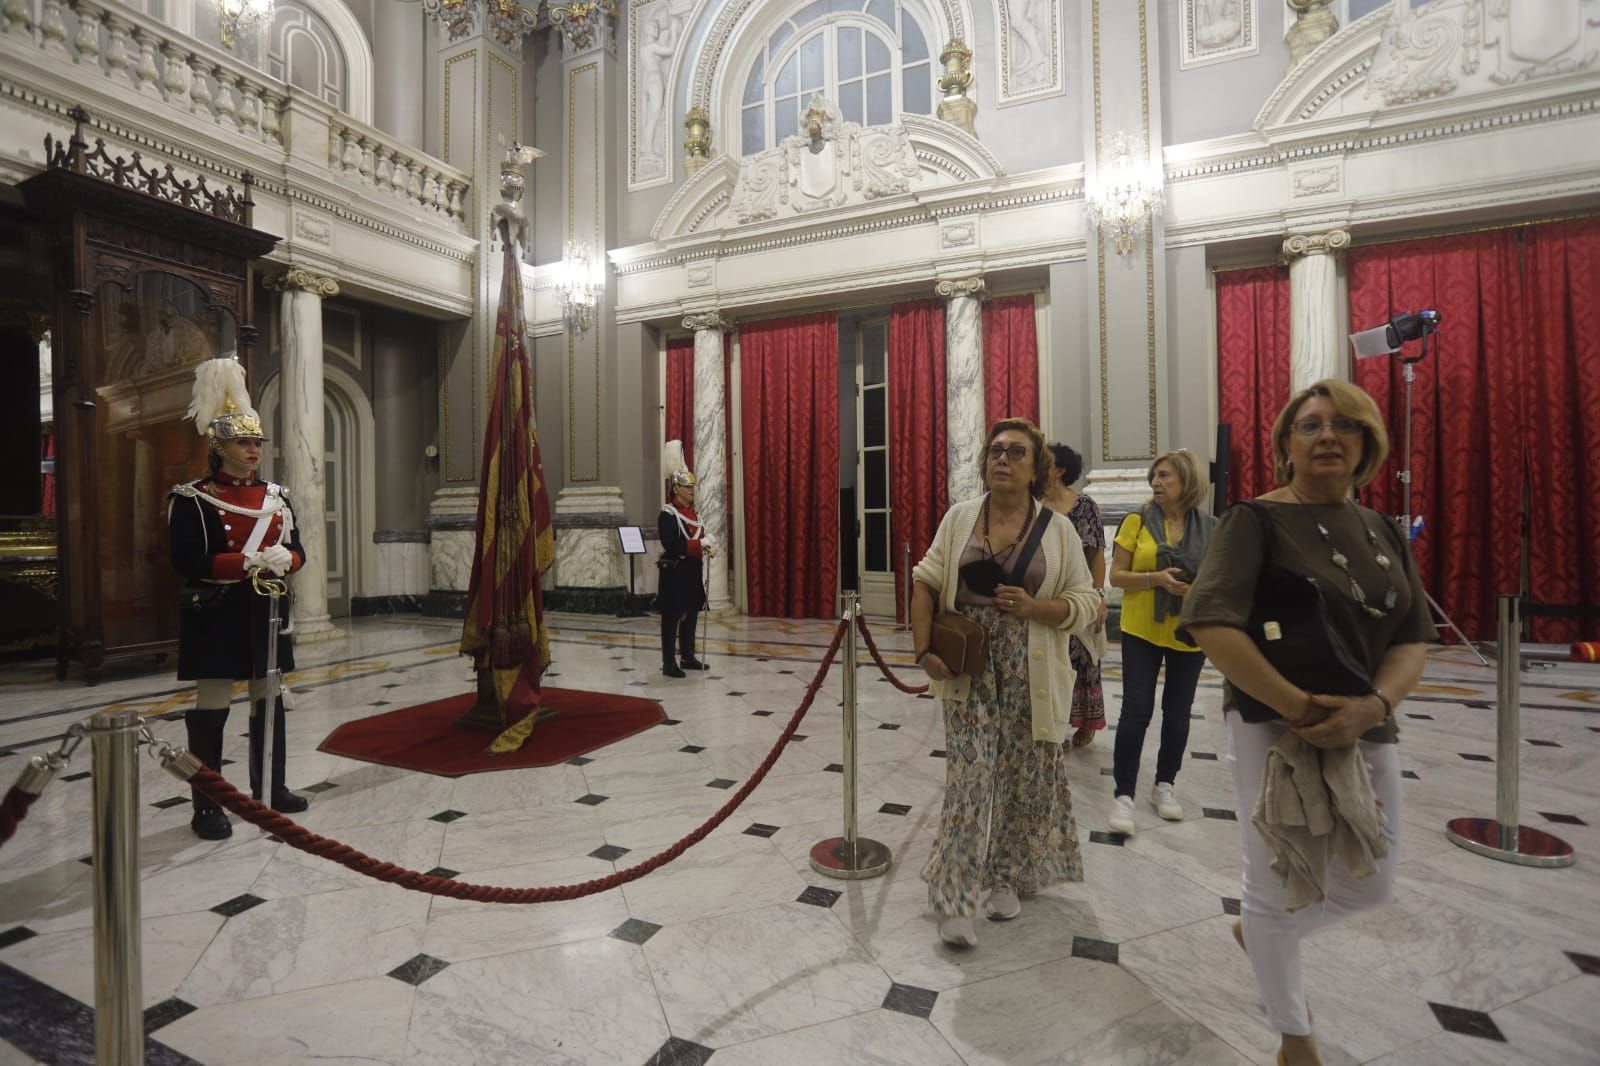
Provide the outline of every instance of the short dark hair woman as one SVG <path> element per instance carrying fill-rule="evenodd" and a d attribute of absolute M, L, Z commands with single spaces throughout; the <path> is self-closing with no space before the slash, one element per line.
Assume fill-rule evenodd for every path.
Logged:
<path fill-rule="evenodd" d="M 170 495 L 171 564 L 186 581 L 186 602 L 180 622 L 178 679 L 196 681 L 196 707 L 185 714 L 188 747 L 208 768 L 221 772 L 226 722 L 235 681 L 250 681 L 249 768 L 253 791 L 262 774 L 269 609 L 268 597 L 256 593 L 251 578 L 259 571 L 285 579 L 306 563 L 287 489 L 257 477 L 265 435 L 249 400 L 242 365 L 228 357 L 200 362 L 189 413 L 207 442 L 209 474 L 204 478 L 174 487 Z M 281 698 L 275 700 L 269 803 L 275 811 L 290 813 L 306 810 L 307 800 L 285 788 L 284 706 Z M 231 824 L 221 808 L 195 789 L 191 829 L 204 840 L 231 836 Z M 281 673 L 294 670 L 288 596 L 282 596 L 276 666 Z"/>
<path fill-rule="evenodd" d="M 915 568 L 911 620 L 917 660 L 931 679 L 931 691 L 942 700 L 946 730 L 947 780 L 938 838 L 922 872 L 944 941 L 954 946 L 976 946 L 974 919 L 981 894 L 989 889 L 985 912 L 993 921 L 1015 918 L 1021 911 L 1019 896 L 1058 882 L 1082 880 L 1081 856 L 1061 746 L 1068 732 L 1074 675 L 1068 652 L 1068 635 L 1085 631 L 1097 616 L 1100 601 L 1094 594 L 1078 534 L 1039 503 L 1052 467 L 1043 434 L 1026 419 L 1003 419 L 990 428 L 982 455 L 986 494 L 950 507 L 924 557 Z M 932 621 L 938 612 L 956 612 L 985 628 L 989 656 L 981 674 L 957 676 L 930 648 Z"/>
<path fill-rule="evenodd" d="M 1346 381 L 1319 381 L 1291 398 L 1271 430 L 1274 466 L 1281 487 L 1228 511 L 1217 527 L 1204 567 L 1183 606 L 1182 622 L 1227 679 L 1223 704 L 1245 855 L 1240 917 L 1234 933 L 1250 956 L 1269 1022 L 1283 1037 L 1277 1061 L 1295 1065 L 1320 1063 L 1301 984 L 1300 941 L 1304 934 L 1387 900 L 1393 882 L 1403 826 L 1395 708 L 1419 681 L 1434 627 L 1407 541 L 1392 519 L 1354 503 L 1350 493 L 1371 480 L 1388 453 L 1387 433 L 1371 396 Z M 1371 787 L 1366 822 L 1385 826 L 1386 852 L 1359 877 L 1342 856 L 1326 863 L 1323 904 L 1290 911 L 1285 877 L 1273 872 L 1274 850 L 1250 813 L 1270 780 L 1269 759 L 1292 758 L 1297 740 L 1316 748 L 1311 761 L 1327 768 L 1337 760 L 1366 771 Z M 1262 566 L 1266 563 L 1316 581 L 1332 623 L 1373 681 L 1365 696 L 1334 696 L 1292 683 L 1273 666 L 1246 631 Z"/>

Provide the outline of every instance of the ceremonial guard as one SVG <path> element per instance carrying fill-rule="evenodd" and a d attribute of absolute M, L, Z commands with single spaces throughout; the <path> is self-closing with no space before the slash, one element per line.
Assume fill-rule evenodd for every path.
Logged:
<path fill-rule="evenodd" d="M 186 582 L 182 593 L 178 678 L 197 682 L 196 708 L 186 713 L 188 747 L 208 768 L 221 772 L 225 728 L 234 683 L 250 682 L 249 770 L 254 791 L 262 773 L 268 654 L 269 596 L 257 593 L 255 576 L 288 577 L 306 562 L 286 489 L 257 477 L 265 435 L 247 392 L 243 366 L 233 358 L 214 358 L 199 363 L 189 415 L 207 441 L 209 473 L 199 480 L 174 487 L 169 498 L 172 564 Z M 307 800 L 285 789 L 284 707 L 281 698 L 275 702 L 269 801 L 274 810 L 291 813 L 307 809 Z M 231 835 L 231 823 L 220 808 L 195 789 L 192 829 L 201 839 L 221 839 Z M 281 672 L 294 669 L 288 596 L 281 596 L 276 669 Z"/>
<path fill-rule="evenodd" d="M 661 548 L 657 602 L 661 615 L 661 634 L 664 675 L 676 678 L 686 677 L 686 670 L 704 670 L 708 667 L 695 657 L 695 631 L 697 616 L 706 603 L 702 560 L 715 557 L 717 547 L 694 510 L 696 477 L 686 466 L 681 440 L 668 441 L 663 452 L 663 471 L 668 487 L 668 499 L 659 516 L 658 527 Z M 675 636 L 678 648 L 676 657 L 673 648 Z"/>

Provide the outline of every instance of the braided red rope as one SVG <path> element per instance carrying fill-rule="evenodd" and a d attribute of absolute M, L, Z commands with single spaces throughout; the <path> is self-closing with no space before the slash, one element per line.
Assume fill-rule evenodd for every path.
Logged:
<path fill-rule="evenodd" d="M 799 706 L 768 756 L 739 790 L 710 819 L 676 843 L 639 864 L 595 880 L 575 884 L 530 888 L 510 888 L 472 884 L 425 874 L 376 859 L 342 843 L 318 835 L 238 791 L 219 774 L 205 767 L 195 773 L 189 782 L 226 809 L 258 827 L 276 835 L 291 847 L 335 862 L 374 879 L 434 895 L 480 902 L 524 904 L 571 900 L 612 889 L 635 880 L 672 861 L 721 825 L 762 781 L 793 736 L 815 698 L 841 644 L 848 623 L 840 621 L 826 653 Z"/>
<path fill-rule="evenodd" d="M 0 803 L 0 846 L 12 837 L 33 803 L 37 800 L 38 795 L 24 790 L 13 785 Z"/>
<path fill-rule="evenodd" d="M 912 686 L 901 681 L 890 669 L 883 658 L 867 625 L 866 618 L 858 613 L 857 618 L 858 626 L 871 656 L 882 673 L 895 688 L 908 694 L 919 695 L 929 691 L 929 685 Z"/>

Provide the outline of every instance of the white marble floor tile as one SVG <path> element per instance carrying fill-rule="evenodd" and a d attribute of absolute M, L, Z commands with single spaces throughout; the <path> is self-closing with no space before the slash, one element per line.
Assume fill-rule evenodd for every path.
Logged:
<path fill-rule="evenodd" d="M 621 892 L 615 889 L 569 901 L 534 904 L 479 903 L 442 897 L 433 898 L 421 951 L 437 958 L 455 962 L 604 936 L 629 919 L 629 910 Z M 556 886 L 582 883 L 612 874 L 614 866 L 626 865 L 586 857 L 476 871 L 467 879 L 474 883 L 513 888 Z"/>
<path fill-rule="evenodd" d="M 815 1066 L 819 1063 L 849 1064 L 853 1066 L 962 1066 L 964 1061 L 929 1021 L 889 1010 L 880 1009 L 717 1050 L 714 1057 L 718 1066 Z"/>
<path fill-rule="evenodd" d="M 530 809 L 471 814 L 449 824 L 439 861 L 441 865 L 467 874 L 513 864 L 581 857 L 604 843 L 603 828 L 593 807 L 573 802 L 552 804 Z"/>
<path fill-rule="evenodd" d="M 37 1066 L 38 1061 L 25 1054 L 4 1040 L 0 1040 L 0 1066 Z"/>
<path fill-rule="evenodd" d="M 343 827 L 336 834 L 340 841 L 378 860 L 421 872 L 437 867 L 447 827 L 433 820 Z M 265 900 L 374 885 L 370 878 L 331 861 L 284 845 L 276 852 L 249 889 L 250 893 Z"/>
<path fill-rule="evenodd" d="M 643 946 L 673 1034 L 710 1047 L 744 1042 L 878 1008 L 890 986 L 889 978 L 826 909 L 799 903 L 787 903 L 666 927 Z"/>
<path fill-rule="evenodd" d="M 631 915 L 663 926 L 767 906 L 795 899 L 806 887 L 805 882 L 768 840 L 735 833 L 706 839 L 663 868 L 622 888 Z"/>
<path fill-rule="evenodd" d="M 470 961 L 450 966 L 417 988 L 405 1062 L 422 1066 L 469 1062 L 475 1066 L 564 1066 L 644 1063 L 670 1035 L 641 949 L 608 937 L 576 943 Z"/>
<path fill-rule="evenodd" d="M 406 1034 L 416 990 L 403 982 L 384 976 L 338 984 L 335 989 L 314 988 L 208 1006 L 181 1018 L 158 1031 L 156 1039 L 208 1066 L 281 1066 L 288 1063 L 316 1063 L 320 1066 L 398 1066 L 404 1059 Z"/>
<path fill-rule="evenodd" d="M 1167 1066 L 1172 1063 L 1187 1066 L 1244 1066 L 1251 1061 L 1199 1024 L 1164 1003 L 1158 1003 L 1123 1017 L 1098 1031 L 1075 1038 L 1054 1061 L 1064 1066 L 1095 1066 L 1114 1062 L 1120 1066 Z"/>
<path fill-rule="evenodd" d="M 207 911 L 148 918 L 141 923 L 142 995 L 145 1008 L 172 997 L 211 943 L 224 921 L 223 916 Z M 39 935 L 0 951 L 1 961 L 91 1006 L 95 995 L 93 930 L 86 928 Z"/>

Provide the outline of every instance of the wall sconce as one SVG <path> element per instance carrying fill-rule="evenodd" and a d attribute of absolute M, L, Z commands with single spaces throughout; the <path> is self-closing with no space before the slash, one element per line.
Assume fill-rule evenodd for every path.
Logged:
<path fill-rule="evenodd" d="M 1086 210 L 1090 224 L 1109 235 L 1117 254 L 1126 255 L 1131 253 L 1143 228 L 1152 217 L 1160 214 L 1163 202 L 1163 176 L 1159 168 L 1149 164 L 1138 141 L 1124 130 L 1114 135 L 1108 160 L 1100 167 L 1086 189 Z"/>
<path fill-rule="evenodd" d="M 271 23 L 274 15 L 274 0 L 217 0 L 219 19 L 219 35 L 222 44 L 230 49 L 235 45 L 237 31 L 244 24 L 266 25 Z"/>
<path fill-rule="evenodd" d="M 590 328 L 600 293 L 599 271 L 588 245 L 581 242 L 569 240 L 554 288 L 562 307 L 564 321 L 569 332 L 582 333 Z"/>

